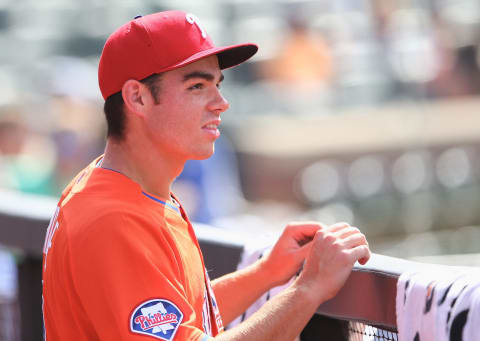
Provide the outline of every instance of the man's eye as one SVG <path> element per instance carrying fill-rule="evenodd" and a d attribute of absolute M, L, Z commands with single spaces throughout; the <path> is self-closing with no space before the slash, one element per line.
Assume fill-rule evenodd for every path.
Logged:
<path fill-rule="evenodd" d="M 201 89 L 203 88 L 203 84 L 201 83 L 197 83 L 195 84 L 188 89 Z"/>

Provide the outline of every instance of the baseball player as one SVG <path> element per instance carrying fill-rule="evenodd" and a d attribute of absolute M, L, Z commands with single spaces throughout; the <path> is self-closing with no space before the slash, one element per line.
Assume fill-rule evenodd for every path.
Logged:
<path fill-rule="evenodd" d="M 245 61 L 256 53 L 258 47 L 253 44 L 216 47 L 197 18 L 181 11 L 168 11 L 135 18 L 115 31 L 106 42 L 99 63 L 99 86 L 104 99 L 108 131 L 105 152 L 76 176 L 63 192 L 47 231 L 43 254 L 43 310 L 46 340 L 196 340 L 294 340 L 320 304 L 335 295 L 348 276 L 355 261 L 367 262 L 370 254 L 365 237 L 357 229 L 341 223 L 327 227 L 311 222 L 289 224 L 270 253 L 252 266 L 210 282 L 198 243 L 186 213 L 169 188 L 188 159 L 205 159 L 213 154 L 222 114 L 230 106 L 218 89 L 224 77 L 221 70 Z M 239 315 L 265 291 L 289 280 L 303 265 L 303 271 L 288 289 L 276 296 L 242 324 L 227 331 L 223 327 Z"/>

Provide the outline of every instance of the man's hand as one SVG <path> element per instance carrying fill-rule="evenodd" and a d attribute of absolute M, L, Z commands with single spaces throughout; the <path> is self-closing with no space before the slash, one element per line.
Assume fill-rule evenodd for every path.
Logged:
<path fill-rule="evenodd" d="M 326 228 L 318 222 L 304 222 L 302 223 L 292 223 L 286 226 L 282 234 L 270 252 L 261 260 L 263 269 L 267 272 L 269 277 L 273 282 L 275 286 L 286 283 L 294 275 L 299 271 L 307 255 L 309 254 L 313 238 L 318 231 Z"/>
<path fill-rule="evenodd" d="M 313 240 L 310 244 L 310 252 L 307 256 L 303 270 L 296 283 L 296 284 L 306 288 L 311 295 L 312 299 L 316 297 L 319 302 L 323 302 L 335 296 L 350 275 L 352 267 L 357 260 L 362 264 L 366 263 L 370 257 L 370 252 L 366 238 L 356 227 L 352 227 L 345 223 L 339 223 L 317 231 Z"/>
<path fill-rule="evenodd" d="M 357 228 L 341 223 L 326 227 L 318 223 L 293 223 L 288 225 L 271 251 L 259 261 L 244 269 L 215 281 L 214 290 L 220 294 L 219 306 L 223 312 L 229 312 L 229 317 L 233 319 L 253 302 L 247 298 L 257 297 L 272 285 L 278 285 L 287 281 L 297 272 L 304 262 L 303 271 L 293 284 L 266 302 L 255 314 L 239 325 L 216 337 L 215 340 L 280 340 L 291 341 L 299 334 L 320 304 L 334 296 L 343 285 L 350 273 L 353 265 L 358 259 L 363 264 L 370 258 L 370 252 L 365 237 Z"/>

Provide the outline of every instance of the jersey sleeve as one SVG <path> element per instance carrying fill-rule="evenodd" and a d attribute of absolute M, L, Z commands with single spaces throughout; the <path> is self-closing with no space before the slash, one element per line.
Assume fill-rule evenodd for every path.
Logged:
<path fill-rule="evenodd" d="M 70 252 L 72 275 L 78 300 L 83 306 L 71 309 L 84 309 L 99 340 L 152 340 L 152 336 L 161 340 L 186 340 L 205 341 L 209 338 L 198 325 L 198 321 L 203 316 L 197 316 L 194 308 L 187 298 L 185 291 L 183 270 L 168 239 L 160 230 L 162 226 L 156 226 L 140 217 L 124 213 L 104 216 L 83 231 L 82 235 L 70 236 Z"/>

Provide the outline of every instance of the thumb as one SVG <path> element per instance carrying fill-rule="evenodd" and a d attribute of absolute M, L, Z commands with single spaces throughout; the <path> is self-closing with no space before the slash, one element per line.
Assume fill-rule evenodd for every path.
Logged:
<path fill-rule="evenodd" d="M 304 245 L 299 249 L 298 256 L 299 257 L 298 259 L 301 263 L 300 267 L 297 273 L 297 277 L 299 275 L 305 265 L 306 260 L 307 262 L 307 257 L 308 257 L 311 251 L 313 244 L 313 240 L 311 240 L 311 241 Z"/>
<path fill-rule="evenodd" d="M 299 256 L 303 259 L 307 258 L 311 250 L 313 244 L 313 240 L 312 240 L 300 247 L 299 252 Z"/>

